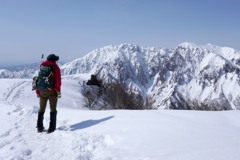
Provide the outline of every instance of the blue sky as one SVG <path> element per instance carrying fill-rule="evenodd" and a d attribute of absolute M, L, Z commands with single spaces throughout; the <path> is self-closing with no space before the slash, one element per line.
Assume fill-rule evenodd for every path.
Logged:
<path fill-rule="evenodd" d="M 168 48 L 173 48 L 183 42 L 192 42 L 201 45 L 211 43 L 220 46 L 227 46 L 240 50 L 240 0 L 201 0 L 197 1 L 193 0 L 0 0 L 0 51 L 1 57 L 0 62 L 0 66 L 28 63 L 41 61 L 41 54 L 47 55 L 53 53 L 59 55 L 61 60 L 68 61 L 79 58 L 93 50 L 110 44 L 115 45 L 123 43 L 131 43 L 143 46 L 150 46 Z"/>

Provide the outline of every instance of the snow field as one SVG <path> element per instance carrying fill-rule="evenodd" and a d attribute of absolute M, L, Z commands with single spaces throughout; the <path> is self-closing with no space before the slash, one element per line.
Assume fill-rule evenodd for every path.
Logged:
<path fill-rule="evenodd" d="M 36 124 L 38 109 L 38 100 L 34 92 L 31 91 L 31 85 L 30 80 L 8 80 L 0 79 L 0 115 L 1 119 L 0 138 L 0 160 L 71 160 L 161 160 L 159 159 L 169 160 L 238 160 L 240 156 L 240 121 L 239 117 L 240 113 L 238 110 L 217 112 L 191 111 L 153 110 L 136 111 L 122 110 L 98 111 L 91 111 L 84 109 L 79 92 L 78 82 L 73 80 L 63 80 L 62 96 L 58 104 L 57 130 L 51 134 L 41 133 L 36 132 Z M 49 106 L 45 112 L 44 123 L 45 128 L 48 128 L 49 118 Z"/>

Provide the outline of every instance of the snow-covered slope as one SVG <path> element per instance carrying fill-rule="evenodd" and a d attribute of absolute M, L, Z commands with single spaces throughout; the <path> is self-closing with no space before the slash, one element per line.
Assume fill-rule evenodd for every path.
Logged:
<path fill-rule="evenodd" d="M 0 115 L 1 119 L 0 136 L 0 160 L 70 160 L 155 160 L 163 159 L 166 160 L 201 160 L 205 159 L 218 160 L 238 160 L 240 156 L 239 150 L 240 148 L 240 111 L 208 112 L 200 111 L 147 110 L 137 111 L 122 110 L 102 111 L 91 111 L 84 109 L 79 92 L 79 80 L 63 80 L 62 97 L 59 101 L 58 105 L 57 130 L 51 134 L 42 133 L 37 133 L 35 128 L 36 124 L 38 108 L 38 100 L 31 88 L 30 79 L 0 79 Z M 44 126 L 48 128 L 49 118 L 49 105 L 44 116 Z"/>
<path fill-rule="evenodd" d="M 240 109 L 240 52 L 228 47 L 221 47 L 210 44 L 202 46 L 192 43 L 184 42 L 173 49 L 169 49 L 149 47 L 142 47 L 131 44 L 123 44 L 115 46 L 107 46 L 93 51 L 81 58 L 65 64 L 61 66 L 62 74 L 66 79 L 74 79 L 81 77 L 87 80 L 91 74 L 97 74 L 106 83 L 113 81 L 122 81 L 128 86 L 129 90 L 139 93 L 144 99 L 148 99 L 148 103 L 152 104 L 153 108 L 164 109 L 194 109 L 217 110 Z M 1 76 L 7 75 L 10 77 L 25 77 L 11 72 L 2 72 Z"/>

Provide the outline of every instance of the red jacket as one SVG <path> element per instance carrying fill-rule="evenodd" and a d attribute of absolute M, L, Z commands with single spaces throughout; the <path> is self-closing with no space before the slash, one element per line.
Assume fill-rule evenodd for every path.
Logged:
<path fill-rule="evenodd" d="M 46 66 L 52 66 L 53 70 L 53 74 L 52 76 L 54 83 L 55 81 L 54 85 L 54 88 L 51 90 L 55 90 L 57 92 L 61 92 L 61 75 L 60 70 L 57 64 L 55 63 L 57 62 L 46 60 L 42 62 L 41 65 Z M 40 94 L 40 90 L 36 90 L 36 93 L 39 94 Z"/>

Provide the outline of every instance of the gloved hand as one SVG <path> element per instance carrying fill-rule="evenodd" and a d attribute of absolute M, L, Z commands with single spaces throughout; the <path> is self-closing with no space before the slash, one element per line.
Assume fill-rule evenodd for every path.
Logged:
<path fill-rule="evenodd" d="M 61 98 L 61 92 L 57 92 L 57 98 Z"/>

